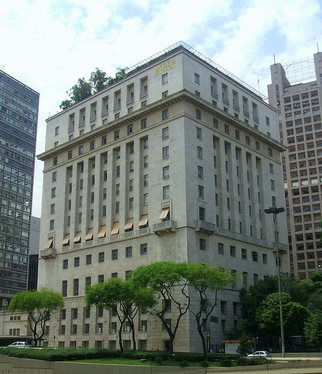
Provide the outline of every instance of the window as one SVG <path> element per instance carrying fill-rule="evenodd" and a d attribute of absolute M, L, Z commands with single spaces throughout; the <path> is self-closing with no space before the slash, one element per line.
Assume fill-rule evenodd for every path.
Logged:
<path fill-rule="evenodd" d="M 114 260 L 118 260 L 118 249 L 113 249 L 111 253 L 111 259 Z"/>
<path fill-rule="evenodd" d="M 134 179 L 130 179 L 129 182 L 129 191 L 133 191 L 134 187 Z"/>
<path fill-rule="evenodd" d="M 115 140 L 119 139 L 120 135 L 120 130 L 115 130 L 114 133 L 114 140 Z"/>
<path fill-rule="evenodd" d="M 74 260 L 74 267 L 79 267 L 80 263 L 80 258 L 79 257 L 75 257 Z"/>
<path fill-rule="evenodd" d="M 164 84 L 168 83 L 168 73 L 166 73 L 161 76 L 162 84 Z"/>
<path fill-rule="evenodd" d="M 141 119 L 141 129 L 145 129 L 147 126 L 147 119 L 145 118 L 143 119 Z"/>
<path fill-rule="evenodd" d="M 252 258 L 253 262 L 257 262 L 258 260 L 258 253 L 256 251 L 252 251 Z"/>
<path fill-rule="evenodd" d="M 49 229 L 50 230 L 54 230 L 54 225 L 55 221 L 54 220 L 50 220 Z"/>
<path fill-rule="evenodd" d="M 232 257 L 236 257 L 236 247 L 234 246 L 230 246 L 230 256 Z"/>
<path fill-rule="evenodd" d="M 165 166 L 164 168 L 163 166 L 163 179 L 168 179 L 169 177 L 169 166 Z"/>
<path fill-rule="evenodd" d="M 273 180 L 269 181 L 271 182 L 271 190 L 273 190 L 274 192 L 275 188 L 275 181 Z"/>
<path fill-rule="evenodd" d="M 224 244 L 222 243 L 218 243 L 218 254 L 223 255 L 224 255 Z"/>
<path fill-rule="evenodd" d="M 120 185 L 118 182 L 115 186 L 115 194 L 117 197 L 120 193 Z"/>
<path fill-rule="evenodd" d="M 129 210 L 133 210 L 134 198 L 132 197 L 130 197 L 128 201 L 128 208 Z"/>
<path fill-rule="evenodd" d="M 98 255 L 98 261 L 99 263 L 104 262 L 105 258 L 105 253 L 103 252 L 99 252 Z"/>
<path fill-rule="evenodd" d="M 197 120 L 201 120 L 201 111 L 198 109 L 195 110 L 195 115 Z"/>
<path fill-rule="evenodd" d="M 148 193 L 147 193 L 143 195 L 143 200 L 144 206 L 147 206 L 149 203 Z"/>
<path fill-rule="evenodd" d="M 79 156 L 80 155 L 84 154 L 84 146 L 82 145 L 80 147 L 79 145 L 78 151 Z"/>
<path fill-rule="evenodd" d="M 68 269 L 68 259 L 64 259 L 63 262 L 63 269 Z"/>
<path fill-rule="evenodd" d="M 79 279 L 77 278 L 78 279 L 73 279 L 73 296 L 78 296 L 79 292 Z"/>
<path fill-rule="evenodd" d="M 198 185 L 198 196 L 200 199 L 204 199 L 204 187 L 200 185 Z"/>
<path fill-rule="evenodd" d="M 148 187 L 148 174 L 145 174 L 143 177 L 143 185 L 144 187 Z"/>
<path fill-rule="evenodd" d="M 144 149 L 148 149 L 148 139 L 146 136 L 143 140 L 143 147 Z"/>
<path fill-rule="evenodd" d="M 146 156 L 148 155 L 144 156 L 143 160 L 143 164 L 144 168 L 147 168 L 148 166 L 148 156 Z"/>
<path fill-rule="evenodd" d="M 198 178 L 203 179 L 203 167 L 202 166 L 198 166 Z"/>
<path fill-rule="evenodd" d="M 162 156 L 163 160 L 168 159 L 169 157 L 169 146 L 165 146 L 167 147 L 163 147 L 162 150 Z"/>
<path fill-rule="evenodd" d="M 199 207 L 199 219 L 200 221 L 204 221 L 205 219 L 205 208 L 203 207 Z"/>
<path fill-rule="evenodd" d="M 196 135 L 197 139 L 202 140 L 202 129 L 198 127 L 196 129 Z"/>
<path fill-rule="evenodd" d="M 163 199 L 166 199 L 170 198 L 170 186 L 168 185 L 166 186 L 164 186 L 163 189 Z"/>
<path fill-rule="evenodd" d="M 130 161 L 129 164 L 129 172 L 133 172 L 134 170 L 134 161 Z"/>
<path fill-rule="evenodd" d="M 103 137 L 102 135 L 101 141 L 101 145 L 106 145 L 107 143 L 107 137 L 105 134 Z"/>
<path fill-rule="evenodd" d="M 63 297 L 67 297 L 67 280 L 63 280 L 62 283 L 62 295 Z"/>
<path fill-rule="evenodd" d="M 263 254 L 262 256 L 263 264 L 267 264 L 267 254 Z"/>
<path fill-rule="evenodd" d="M 117 201 L 115 203 L 115 214 L 119 214 L 119 211 L 120 203 L 121 202 Z"/>
<path fill-rule="evenodd" d="M 125 257 L 130 258 L 128 257 L 132 257 L 132 246 L 128 246 L 130 247 L 126 247 L 125 250 Z"/>
<path fill-rule="evenodd" d="M 247 258 L 247 249 L 243 248 L 241 248 L 241 255 L 242 259 L 246 260 Z"/>
<path fill-rule="evenodd" d="M 92 264 L 92 255 L 88 254 L 90 255 L 86 255 L 86 265 L 88 265 Z"/>
<path fill-rule="evenodd" d="M 169 137 L 169 129 L 170 128 L 166 127 L 162 129 L 162 140 L 167 140 Z"/>
<path fill-rule="evenodd" d="M 102 207 L 102 217 L 106 217 L 107 213 L 107 207 L 108 206 L 104 205 Z"/>
<path fill-rule="evenodd" d="M 147 244 L 145 243 L 141 244 L 140 245 L 140 255 L 147 255 Z"/>
<path fill-rule="evenodd" d="M 55 214 L 55 204 L 51 204 L 50 212 L 51 214 Z"/>
<path fill-rule="evenodd" d="M 200 75 L 196 73 L 194 73 L 194 80 L 196 84 L 200 84 Z"/>
<path fill-rule="evenodd" d="M 202 148 L 203 147 L 197 146 L 197 156 L 199 159 L 203 159 L 203 152 Z"/>
<path fill-rule="evenodd" d="M 206 250 L 206 240 L 202 238 L 200 238 L 199 241 L 199 249 L 202 250 Z"/>
<path fill-rule="evenodd" d="M 120 177 L 120 165 L 118 165 L 117 167 L 116 165 L 115 172 L 115 177 Z"/>
<path fill-rule="evenodd" d="M 169 118 L 169 114 L 168 109 L 166 109 L 162 111 L 162 120 L 167 120 Z"/>
<path fill-rule="evenodd" d="M 57 172 L 56 171 L 52 173 L 52 182 L 56 182 L 57 180 Z"/>
<path fill-rule="evenodd" d="M 133 133 L 133 125 L 131 124 L 130 123 L 127 127 L 127 135 L 129 135 Z"/>
<path fill-rule="evenodd" d="M 56 188 L 54 188 L 56 187 L 52 188 L 51 192 L 51 196 L 53 199 L 56 195 Z"/>

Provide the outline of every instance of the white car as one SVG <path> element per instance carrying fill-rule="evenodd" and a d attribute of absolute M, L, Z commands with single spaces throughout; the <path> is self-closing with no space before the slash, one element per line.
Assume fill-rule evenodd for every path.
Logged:
<path fill-rule="evenodd" d="M 247 357 L 250 358 L 270 358 L 272 357 L 270 352 L 264 351 L 256 351 L 253 353 L 248 355 Z"/>
<path fill-rule="evenodd" d="M 27 343 L 23 341 L 18 341 L 14 342 L 8 345 L 7 347 L 10 348 L 29 348 L 29 344 L 28 346 Z"/>

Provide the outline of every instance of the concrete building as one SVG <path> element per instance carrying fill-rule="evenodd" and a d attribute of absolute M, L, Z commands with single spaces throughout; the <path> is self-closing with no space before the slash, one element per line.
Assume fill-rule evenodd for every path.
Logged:
<path fill-rule="evenodd" d="M 129 69 L 125 78 L 117 83 L 47 120 L 46 150 L 39 157 L 44 163 L 44 174 L 38 285 L 52 288 L 63 293 L 65 306 L 61 313 L 50 321 L 49 345 L 117 348 L 117 319 L 106 310 L 84 308 L 85 286 L 114 277 L 128 278 L 137 266 L 157 261 L 204 262 L 227 269 L 237 276 L 237 281 L 222 293 L 212 321 L 207 328 L 211 343 L 218 342 L 238 326 L 238 290 L 253 284 L 267 275 L 276 274 L 276 261 L 272 250 L 274 239 L 272 217 L 264 214 L 264 209 L 273 205 L 283 206 L 284 198 L 279 154 L 283 151 L 276 122 L 276 111 L 254 90 L 204 56 L 183 43 L 179 43 Z M 138 317 L 137 341 L 139 349 L 164 349 L 167 345 L 167 335 L 157 320 L 142 312 Z M 175 350 L 196 351 L 201 349 L 192 314 L 183 319 L 175 344 Z M 286 221 L 282 216 L 278 218 L 280 229 L 280 248 L 287 248 Z M 125 349 L 131 349 L 131 335 L 124 331 Z M 285 272 L 288 268 L 288 259 L 283 257 L 282 266 Z"/>
<path fill-rule="evenodd" d="M 283 66 L 278 62 L 271 66 L 271 74 L 272 84 L 268 86 L 269 98 L 269 103 L 277 108 L 282 139 L 287 148 L 283 158 L 283 171 L 288 217 L 288 236 L 291 270 L 297 278 L 306 278 L 313 272 L 319 270 L 322 263 L 321 222 L 322 161 L 321 89 L 322 65 L 322 53 L 318 52 L 312 58 L 294 61 Z"/>
<path fill-rule="evenodd" d="M 14 78 L 0 70 L 0 195 L 0 308 L 6 308 L 10 299 L 15 292 L 27 289 L 28 261 L 28 255 L 32 198 L 35 152 L 38 114 L 39 94 Z"/>

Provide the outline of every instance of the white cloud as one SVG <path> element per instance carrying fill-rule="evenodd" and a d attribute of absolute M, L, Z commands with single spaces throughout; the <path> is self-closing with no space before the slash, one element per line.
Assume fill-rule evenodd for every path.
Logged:
<path fill-rule="evenodd" d="M 273 54 L 277 53 L 277 61 L 286 61 L 312 55 L 315 51 L 317 41 L 322 41 L 321 14 L 321 6 L 319 0 L 272 0 L 268 2 L 263 0 L 184 0 L 112 0 L 12 0 L 1 3 L 0 23 L 1 45 L 0 65 L 5 64 L 7 72 L 41 93 L 38 132 L 37 153 L 44 151 L 45 127 L 45 119 L 59 110 L 59 103 L 66 98 L 65 92 L 81 77 L 88 78 L 91 71 L 98 67 L 113 76 L 117 67 L 130 66 L 181 40 L 186 42 L 256 88 L 259 78 L 261 91 L 265 93 L 269 75 L 269 66 L 273 61 Z M 42 179 L 42 164 L 38 161 L 35 179 L 35 197 L 33 207 L 33 213 L 40 216 L 40 202 Z"/>

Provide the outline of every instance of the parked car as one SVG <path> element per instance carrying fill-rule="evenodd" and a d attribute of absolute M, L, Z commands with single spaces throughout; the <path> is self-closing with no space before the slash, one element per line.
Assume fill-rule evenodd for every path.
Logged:
<path fill-rule="evenodd" d="M 270 358 L 272 357 L 270 352 L 266 351 L 256 351 L 253 353 L 248 355 L 247 357 L 250 358 Z"/>
<path fill-rule="evenodd" d="M 28 348 L 30 347 L 26 342 L 22 341 L 17 341 L 12 343 L 7 346 L 9 348 Z"/>

